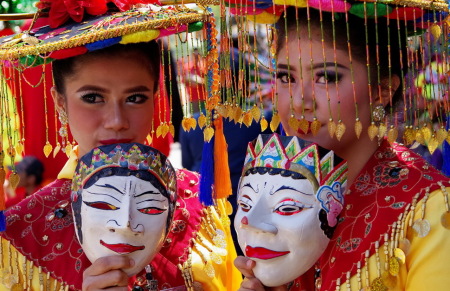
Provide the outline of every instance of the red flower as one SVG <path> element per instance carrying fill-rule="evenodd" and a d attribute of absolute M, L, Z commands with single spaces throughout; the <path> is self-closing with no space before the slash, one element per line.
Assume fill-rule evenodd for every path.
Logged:
<path fill-rule="evenodd" d="M 157 0 L 109 0 L 109 2 L 111 2 L 115 4 L 119 9 L 121 11 L 126 11 L 132 8 L 133 5 L 144 4 L 157 4 L 160 2 Z"/>
<path fill-rule="evenodd" d="M 90 15 L 101 15 L 107 12 L 107 4 L 106 0 L 42 0 L 37 4 L 38 8 L 45 8 L 50 7 L 49 18 L 49 23 L 52 28 L 56 28 L 63 24 L 71 18 L 72 19 L 77 22 L 81 22 L 83 18 L 85 12 Z"/>

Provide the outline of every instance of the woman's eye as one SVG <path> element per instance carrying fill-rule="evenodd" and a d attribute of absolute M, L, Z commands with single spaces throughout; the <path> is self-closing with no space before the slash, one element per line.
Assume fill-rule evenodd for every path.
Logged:
<path fill-rule="evenodd" d="M 282 82 L 280 83 L 286 84 L 291 83 L 295 83 L 295 78 L 291 77 L 293 76 L 287 72 L 278 72 L 277 75 L 277 79 L 278 79 Z"/>
<path fill-rule="evenodd" d="M 334 71 L 324 71 L 316 74 L 316 82 L 322 84 L 331 83 L 335 83 L 340 81 L 342 76 Z"/>
<path fill-rule="evenodd" d="M 146 96 L 141 94 L 134 94 L 136 95 L 129 96 L 126 101 L 127 102 L 138 104 L 142 104 L 146 102 L 146 101 L 150 98 Z"/>
<path fill-rule="evenodd" d="M 251 204 L 252 200 L 246 195 L 245 195 L 240 199 L 238 200 L 238 204 L 241 209 L 245 212 L 249 212 L 250 211 L 252 207 Z"/>
<path fill-rule="evenodd" d="M 120 208 L 108 203 L 100 201 L 94 202 L 88 202 L 84 201 L 85 204 L 90 207 L 103 210 L 116 210 L 120 209 Z"/>
<path fill-rule="evenodd" d="M 280 215 L 287 216 L 293 215 L 301 212 L 304 208 L 299 205 L 294 201 L 285 201 L 281 203 L 281 205 L 275 208 L 274 212 Z"/>
<path fill-rule="evenodd" d="M 93 104 L 98 103 L 102 103 L 104 100 L 102 96 L 96 93 L 89 93 L 81 96 L 81 98 L 84 102 Z"/>

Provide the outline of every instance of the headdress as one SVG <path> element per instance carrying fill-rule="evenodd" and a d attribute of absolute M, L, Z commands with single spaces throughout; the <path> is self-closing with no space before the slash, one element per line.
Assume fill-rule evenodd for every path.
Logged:
<path fill-rule="evenodd" d="M 349 58 L 355 58 L 356 53 L 351 51 L 351 32 L 358 29 L 345 21 L 337 22 L 354 17 L 361 19 L 361 29 L 367 32 L 360 37 L 366 42 L 366 50 L 378 39 L 386 43 L 384 51 L 377 47 L 377 55 L 371 53 L 371 59 L 367 58 L 369 91 L 380 85 L 380 76 L 387 73 L 382 71 L 384 65 L 389 76 L 397 74 L 401 80 L 400 91 L 394 97 L 394 89 L 390 96 L 389 105 L 385 113 L 377 111 L 376 106 L 379 96 L 372 94 L 370 102 L 371 110 L 375 113 L 370 118 L 371 124 L 363 129 L 358 111 L 358 105 L 355 101 L 355 125 L 345 124 L 339 119 L 347 112 L 340 112 L 338 116 L 329 115 L 328 130 L 331 137 L 340 140 L 344 134 L 360 136 L 366 134 L 372 139 L 387 137 L 389 141 L 400 141 L 410 146 L 415 141 L 427 147 L 432 154 L 448 137 L 446 126 L 446 116 L 448 112 L 449 69 L 448 62 L 448 2 L 443 0 L 433 1 L 355 1 L 333 0 L 291 0 L 243 1 L 225 0 L 224 3 L 235 17 L 243 36 L 239 46 L 251 45 L 244 35 L 251 34 L 257 31 L 266 36 L 267 43 L 266 50 L 270 51 L 269 60 L 258 65 L 270 68 L 274 80 L 276 76 L 276 55 L 280 44 L 285 44 L 285 39 L 280 39 L 277 31 L 285 31 L 288 21 L 285 12 L 292 6 L 309 11 L 301 16 L 290 14 L 299 25 L 300 16 L 308 24 L 313 20 L 319 20 L 322 26 L 322 15 L 329 12 L 331 20 L 328 24 L 333 27 L 333 32 L 325 33 L 321 26 L 322 44 L 327 37 L 336 49 L 336 36 L 334 32 L 338 25 L 347 30 Z M 292 115 L 289 120 L 290 126 L 304 132 L 311 131 L 314 135 L 322 125 L 317 119 L 309 123 L 302 117 Z M 308 39 L 300 37 L 299 28 L 293 29 L 298 39 L 298 49 L 309 51 Z M 273 129 L 277 129 L 281 121 L 274 103 L 274 117 L 269 125 Z M 292 59 L 287 62 L 293 65 L 312 62 L 311 60 Z M 314 15 L 315 19 L 309 18 L 309 12 L 316 10 L 320 15 Z M 399 62 L 400 67 L 396 72 L 392 64 Z M 359 73 L 350 68 L 352 72 L 352 78 Z M 336 59 L 328 59 L 327 62 L 336 63 Z M 393 104 L 394 99 L 400 100 L 399 104 Z M 374 30 L 367 29 L 374 23 Z M 277 97 L 275 93 L 272 98 L 276 101 Z M 265 120 L 261 125 L 268 126 Z M 356 92 L 352 93 L 356 101 Z"/>
<path fill-rule="evenodd" d="M 169 135 L 174 135 L 176 125 L 172 124 L 172 94 L 177 93 L 171 88 L 176 79 L 176 61 L 172 59 L 170 48 L 174 47 L 173 54 L 180 58 L 189 58 L 190 48 L 194 42 L 200 46 L 205 65 L 205 70 L 210 82 L 207 88 L 208 94 L 205 103 L 214 102 L 217 97 L 218 85 L 211 82 L 218 79 L 218 57 L 216 45 L 215 20 L 211 10 L 206 6 L 216 2 L 200 1 L 196 7 L 170 1 L 136 0 L 65 1 L 61 0 L 48 1 L 43 0 L 37 3 L 38 12 L 32 14 L 10 15 L 0 16 L 1 20 L 33 18 L 30 28 L 16 35 L 0 38 L 0 66 L 4 74 L 1 83 L 0 97 L 2 106 L 1 135 L 5 137 L 1 143 L 0 163 L 4 163 L 4 157 L 9 157 L 11 163 L 26 150 L 26 154 L 48 156 L 52 153 L 54 157 L 61 152 L 69 153 L 75 143 L 72 139 L 66 127 L 67 119 L 62 116 L 58 119 L 49 93 L 52 83 L 50 63 L 54 60 L 68 58 L 108 47 L 113 45 L 146 42 L 179 33 L 178 37 L 166 38 L 165 42 L 160 41 L 162 54 L 161 61 L 160 95 L 155 102 L 155 122 L 146 140 L 153 145 L 160 138 L 166 145 Z M 45 140 L 32 141 L 26 140 L 31 135 L 37 135 Z M 10 179 L 13 187 L 18 181 L 18 177 L 14 172 Z M 33 145 L 44 149 L 37 151 L 32 149 Z M 40 112 L 41 125 L 35 116 Z M 0 169 L 0 178 L 4 176 L 4 170 Z M 0 216 L 4 207 L 0 202 Z M 28 115 L 33 115 L 33 119 L 29 120 Z M 36 134 L 42 127 L 43 131 Z M 37 128 L 31 127 L 38 124 Z"/>
<path fill-rule="evenodd" d="M 97 173 L 109 168 L 120 168 L 131 171 L 142 171 L 152 173 L 167 191 L 170 197 L 169 201 L 176 201 L 176 173 L 169 160 L 161 152 L 154 148 L 144 145 L 135 143 L 133 144 L 116 144 L 103 146 L 95 148 L 81 158 L 78 164 L 73 178 L 72 187 L 73 195 L 79 195 L 86 183 Z"/>
<path fill-rule="evenodd" d="M 242 173 L 242 175 L 247 174 L 250 169 L 261 168 L 280 169 L 298 173 L 312 182 L 315 190 L 317 191 L 320 185 L 330 185 L 337 181 L 342 184 L 346 182 L 347 163 L 343 162 L 336 166 L 334 164 L 334 152 L 328 151 L 321 159 L 319 153 L 319 147 L 315 144 L 311 144 L 305 147 L 300 146 L 304 143 L 297 137 L 289 136 L 282 136 L 276 134 L 262 134 L 254 141 L 249 143 Z"/>
<path fill-rule="evenodd" d="M 336 218 L 337 214 L 343 209 L 345 187 L 347 179 L 347 163 L 344 161 L 335 166 L 334 155 L 333 151 L 328 151 L 321 159 L 319 153 L 319 147 L 314 143 L 301 149 L 302 141 L 296 137 L 279 136 L 278 134 L 267 135 L 262 133 L 255 141 L 249 143 L 243 169 L 242 176 L 248 175 L 250 173 L 267 173 L 274 175 L 291 176 L 295 178 L 303 178 L 308 179 L 311 183 L 322 208 L 326 212 L 329 226 L 334 227 L 337 223 Z M 330 208 L 339 209 L 333 214 Z"/>

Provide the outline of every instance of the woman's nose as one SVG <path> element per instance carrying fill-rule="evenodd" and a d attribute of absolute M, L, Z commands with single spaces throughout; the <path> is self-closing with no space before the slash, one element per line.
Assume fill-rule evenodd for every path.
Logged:
<path fill-rule="evenodd" d="M 313 111 L 313 107 L 314 101 L 313 92 L 310 84 L 309 84 L 304 80 L 302 80 L 303 83 L 299 84 L 292 92 L 292 108 L 295 113 L 299 116 L 303 115 L 309 111 Z"/>
<path fill-rule="evenodd" d="M 127 112 L 125 108 L 119 104 L 115 103 L 110 103 L 105 113 L 104 118 L 104 124 L 105 128 L 114 130 L 115 131 L 119 131 L 130 128 L 129 127 L 129 123 L 128 116 Z"/>

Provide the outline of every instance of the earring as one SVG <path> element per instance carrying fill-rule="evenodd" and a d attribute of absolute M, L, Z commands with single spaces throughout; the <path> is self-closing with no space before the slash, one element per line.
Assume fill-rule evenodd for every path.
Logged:
<path fill-rule="evenodd" d="M 381 122 L 383 121 L 386 114 L 385 110 L 383 105 L 380 104 L 375 107 L 372 112 L 372 120 L 375 122 Z"/>
<path fill-rule="evenodd" d="M 62 111 L 59 111 L 59 120 L 61 124 L 61 128 L 59 130 L 59 134 L 63 139 L 64 140 L 68 135 L 67 125 L 68 123 L 68 118 L 67 114 L 64 110 L 60 110 Z"/>

